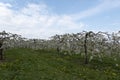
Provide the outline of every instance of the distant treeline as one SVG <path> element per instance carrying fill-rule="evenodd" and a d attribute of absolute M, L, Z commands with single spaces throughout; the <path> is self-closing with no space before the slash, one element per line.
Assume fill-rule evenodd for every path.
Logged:
<path fill-rule="evenodd" d="M 8 48 L 17 48 L 15 47 L 24 48 L 41 49 L 52 49 L 56 50 L 61 53 L 62 52 L 66 54 L 79 54 L 84 55 L 85 49 L 84 49 L 86 44 L 87 48 L 87 50 L 88 54 L 100 56 L 100 57 L 104 55 L 108 55 L 110 56 L 115 55 L 120 56 L 120 31 L 111 33 L 111 34 L 106 32 L 102 32 L 100 31 L 96 33 L 91 31 L 90 32 L 84 31 L 74 34 L 55 35 L 51 37 L 49 37 L 51 38 L 47 40 L 41 39 L 30 39 L 24 38 L 19 35 L 5 32 L 5 31 L 1 32 L 0 33 L 0 45 L 1 43 L 3 47 L 7 49 Z"/>

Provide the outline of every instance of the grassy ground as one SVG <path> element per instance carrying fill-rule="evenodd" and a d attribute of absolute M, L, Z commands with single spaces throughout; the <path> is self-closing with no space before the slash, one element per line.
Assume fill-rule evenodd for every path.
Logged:
<path fill-rule="evenodd" d="M 0 62 L 0 80 L 120 80 L 120 60 L 112 60 L 109 58 L 105 58 L 104 57 L 103 62 L 96 60 L 91 61 L 89 64 L 85 65 L 84 64 L 84 58 L 79 55 L 63 55 L 51 50 L 51 51 L 36 50 L 26 49 L 10 49 L 5 52 L 5 60 L 1 61 Z M 117 66 L 116 64 L 117 62 Z"/>

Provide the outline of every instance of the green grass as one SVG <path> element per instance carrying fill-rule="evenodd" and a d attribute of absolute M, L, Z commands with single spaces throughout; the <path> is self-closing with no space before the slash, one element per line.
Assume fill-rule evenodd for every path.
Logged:
<path fill-rule="evenodd" d="M 115 61 L 110 58 L 105 57 L 102 62 L 96 59 L 93 60 L 86 65 L 84 63 L 84 58 L 79 55 L 80 54 L 74 55 L 68 55 L 58 54 L 56 51 L 52 50 L 44 51 L 46 50 L 40 50 L 22 49 L 12 49 L 5 51 L 5 60 L 1 61 L 0 62 L 0 80 L 120 80 L 120 60 L 118 57 L 117 61 Z M 116 67 L 116 62 L 119 65 L 117 66 Z"/>

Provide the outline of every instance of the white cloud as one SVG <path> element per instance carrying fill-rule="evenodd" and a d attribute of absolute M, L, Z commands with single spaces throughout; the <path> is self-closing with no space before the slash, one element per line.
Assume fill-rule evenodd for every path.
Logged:
<path fill-rule="evenodd" d="M 29 4 L 23 8 L 18 11 L 16 11 L 12 9 L 12 5 L 10 4 L 0 3 L 0 28 L 1 28 L 0 30 L 5 30 L 10 32 L 17 33 L 29 38 L 47 38 L 55 34 L 59 34 L 66 33 L 70 32 L 72 30 L 74 31 L 80 29 L 85 26 L 83 23 L 78 22 L 71 17 L 72 16 L 64 15 L 58 15 L 54 13 L 51 11 L 50 10 L 47 5 L 43 4 Z"/>
<path fill-rule="evenodd" d="M 0 6 L 5 7 L 12 7 L 12 5 L 7 3 L 0 3 Z"/>
<path fill-rule="evenodd" d="M 87 17 L 95 15 L 103 12 L 106 11 L 119 7 L 120 7 L 120 0 L 99 0 L 100 2 L 100 4 L 96 6 L 92 7 L 94 8 L 89 8 L 89 9 L 76 14 L 70 15 L 76 19 L 81 20 L 79 19 L 87 18 Z"/>
<path fill-rule="evenodd" d="M 32 16 L 41 14 L 44 15 L 49 14 L 48 11 L 48 7 L 44 4 L 36 5 L 38 4 L 29 4 L 21 10 L 22 13 L 27 15 Z"/>

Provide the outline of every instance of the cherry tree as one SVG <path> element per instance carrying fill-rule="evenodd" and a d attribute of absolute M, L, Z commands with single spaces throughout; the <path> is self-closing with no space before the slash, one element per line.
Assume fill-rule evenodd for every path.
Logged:
<path fill-rule="evenodd" d="M 2 32 L 0 32 L 0 60 L 3 60 L 3 47 L 4 41 L 8 39 L 9 38 L 9 34 L 4 31 Z"/>
<path fill-rule="evenodd" d="M 10 48 L 12 46 L 11 43 L 16 43 L 12 45 L 15 47 L 15 45 L 19 45 L 17 43 L 17 39 L 18 41 L 20 37 L 22 37 L 16 34 L 8 33 L 4 31 L 0 32 L 0 57 L 1 55 L 0 59 L 3 60 L 3 50 L 8 47 L 8 44 Z"/>

